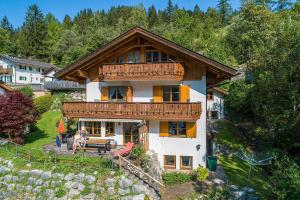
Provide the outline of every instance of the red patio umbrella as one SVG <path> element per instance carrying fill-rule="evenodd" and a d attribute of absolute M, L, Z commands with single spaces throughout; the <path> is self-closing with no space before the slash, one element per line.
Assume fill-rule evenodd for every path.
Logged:
<path fill-rule="evenodd" d="M 61 134 L 65 132 L 65 129 L 64 124 L 62 119 L 61 118 L 59 124 L 58 129 L 58 133 Z"/>

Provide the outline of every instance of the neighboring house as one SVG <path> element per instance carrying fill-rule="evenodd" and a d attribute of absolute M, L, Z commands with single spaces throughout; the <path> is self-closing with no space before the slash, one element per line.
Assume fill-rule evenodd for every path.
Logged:
<path fill-rule="evenodd" d="M 49 69 L 56 68 L 55 66 L 51 64 L 38 61 L 36 61 L 29 59 L 18 58 L 5 55 L 0 55 L 0 80 L 8 84 L 13 85 L 39 84 L 43 84 L 45 81 L 45 77 L 41 74 L 44 72 Z"/>
<path fill-rule="evenodd" d="M 55 74 L 58 79 L 70 80 L 86 84 L 87 102 L 68 102 L 63 105 L 64 116 L 68 118 L 78 118 L 78 129 L 87 131 L 91 136 L 114 139 L 118 145 L 123 145 L 128 142 L 143 143 L 146 149 L 154 151 L 157 155 L 162 168 L 166 170 L 170 169 L 185 170 L 196 169 L 198 165 L 206 166 L 206 89 L 236 75 L 236 70 L 176 44 L 157 35 L 137 27 L 128 31 L 92 53 L 78 60 L 68 67 Z"/>
<path fill-rule="evenodd" d="M 0 95 L 4 95 L 5 93 L 9 91 L 13 91 L 14 90 L 10 87 L 6 85 L 5 84 L 3 81 L 0 81 Z"/>
<path fill-rule="evenodd" d="M 63 68 L 61 68 L 54 66 L 46 70 L 43 70 L 45 71 L 41 74 L 44 76 L 44 82 L 54 81 L 58 80 L 54 77 L 54 74 L 62 69 Z"/>
<path fill-rule="evenodd" d="M 224 118 L 224 96 L 227 95 L 226 91 L 225 91 L 218 87 L 214 87 L 212 88 L 207 90 L 207 118 L 210 119 L 220 119 Z"/>

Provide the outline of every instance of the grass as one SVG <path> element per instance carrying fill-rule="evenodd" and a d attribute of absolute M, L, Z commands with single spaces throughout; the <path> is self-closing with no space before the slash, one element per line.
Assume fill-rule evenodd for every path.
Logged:
<path fill-rule="evenodd" d="M 218 158 L 224 169 L 228 178 L 229 184 L 233 184 L 242 187 L 248 186 L 253 188 L 257 191 L 257 195 L 262 199 L 273 199 L 274 197 L 272 191 L 272 187 L 261 169 L 257 167 L 252 168 L 251 176 L 248 180 L 249 165 L 245 162 L 234 156 L 219 155 Z M 248 152 L 250 151 L 243 142 L 243 141 L 236 136 L 237 130 L 230 122 L 226 121 L 219 121 L 218 126 L 220 131 L 217 135 L 217 143 L 225 145 L 234 150 L 238 150 L 242 148 L 247 150 Z"/>
<path fill-rule="evenodd" d="M 30 148 L 41 149 L 42 149 L 43 145 L 50 143 L 55 141 L 55 137 L 57 134 L 57 129 L 56 124 L 62 117 L 62 113 L 59 111 L 47 111 L 49 112 L 44 113 L 38 121 L 36 126 L 34 130 L 27 135 L 25 139 L 25 146 Z"/>

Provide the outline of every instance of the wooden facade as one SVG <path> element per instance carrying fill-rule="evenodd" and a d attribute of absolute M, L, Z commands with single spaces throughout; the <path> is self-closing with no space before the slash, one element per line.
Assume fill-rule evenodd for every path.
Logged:
<path fill-rule="evenodd" d="M 181 63 L 173 62 L 162 62 L 158 63 L 137 63 L 115 64 L 104 64 L 101 68 L 100 66 L 99 72 L 100 80 L 107 81 L 117 81 L 140 80 L 174 80 L 179 81 L 183 80 L 184 72 L 184 68 Z"/>
<path fill-rule="evenodd" d="M 190 121 L 195 121 L 200 118 L 201 112 L 201 103 L 151 103 L 129 102 L 65 102 L 63 105 L 64 116 L 70 118 L 91 118 L 114 119 L 136 119 L 155 120 Z"/>

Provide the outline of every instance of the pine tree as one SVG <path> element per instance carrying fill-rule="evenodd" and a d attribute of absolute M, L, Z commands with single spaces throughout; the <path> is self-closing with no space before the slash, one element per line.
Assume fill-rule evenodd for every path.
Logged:
<path fill-rule="evenodd" d="M 221 22 L 223 27 L 224 26 L 226 25 L 228 21 L 228 17 L 231 11 L 231 7 L 229 3 L 229 0 L 219 0 L 218 4 L 218 8 L 221 18 Z"/>
<path fill-rule="evenodd" d="M 10 32 L 13 32 L 13 27 L 10 23 L 7 17 L 8 16 L 4 16 L 1 21 L 0 26 L 2 28 Z"/>
<path fill-rule="evenodd" d="M 72 20 L 70 16 L 68 15 L 66 15 L 63 20 L 63 27 L 66 29 L 70 30 L 71 29 L 73 24 L 72 25 Z"/>
<path fill-rule="evenodd" d="M 169 23 L 174 12 L 175 8 L 173 4 L 172 0 L 168 0 L 168 3 L 166 9 L 165 8 L 166 16 Z"/>
<path fill-rule="evenodd" d="M 158 19 L 157 13 L 154 5 L 153 5 L 149 7 L 148 10 L 147 16 L 148 20 L 148 24 L 150 28 L 154 25 L 155 25 Z"/>
<path fill-rule="evenodd" d="M 23 41 L 23 52 L 25 56 L 30 56 L 42 59 L 45 58 L 46 49 L 45 40 L 47 36 L 47 29 L 45 19 L 43 14 L 36 4 L 28 7 L 26 14 L 25 21 L 25 22 L 22 28 L 23 36 L 24 36 Z"/>

